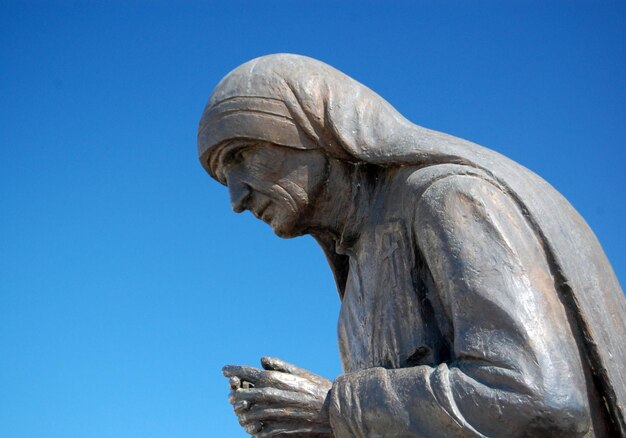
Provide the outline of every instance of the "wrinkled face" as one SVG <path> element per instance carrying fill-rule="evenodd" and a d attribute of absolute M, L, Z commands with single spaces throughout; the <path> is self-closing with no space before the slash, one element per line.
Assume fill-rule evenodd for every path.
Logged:
<path fill-rule="evenodd" d="M 324 184 L 326 177 L 327 159 L 322 152 L 315 150 L 305 151 L 276 146 L 264 143 L 240 148 L 224 160 L 224 173 L 229 191 L 233 210 L 238 213 L 248 209 L 258 218 L 269 224 L 279 237 L 293 237 L 301 234 L 306 226 L 306 218 L 315 202 Z"/>

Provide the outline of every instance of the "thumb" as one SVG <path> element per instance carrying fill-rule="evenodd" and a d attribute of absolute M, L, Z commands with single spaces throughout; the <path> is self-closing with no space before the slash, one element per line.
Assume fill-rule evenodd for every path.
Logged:
<path fill-rule="evenodd" d="M 269 357 L 261 357 L 261 365 L 266 370 L 278 371 L 302 377 L 319 385 L 326 386 L 332 386 L 331 382 L 323 377 L 313 373 L 307 370 L 277 358 Z"/>

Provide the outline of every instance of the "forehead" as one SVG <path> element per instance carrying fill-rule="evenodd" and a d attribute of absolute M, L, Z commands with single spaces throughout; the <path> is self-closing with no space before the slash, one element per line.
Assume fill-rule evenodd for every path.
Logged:
<path fill-rule="evenodd" d="M 228 168 L 235 164 L 262 164 L 268 167 L 279 165 L 296 151 L 291 150 L 288 148 L 275 146 L 265 142 L 237 140 L 229 142 L 219 148 L 212 158 L 210 165 L 215 175 L 219 181 L 225 184 L 225 173 Z"/>

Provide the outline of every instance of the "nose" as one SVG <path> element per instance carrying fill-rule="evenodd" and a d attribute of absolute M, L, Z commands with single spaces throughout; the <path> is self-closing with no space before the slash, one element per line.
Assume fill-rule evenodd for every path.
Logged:
<path fill-rule="evenodd" d="M 251 192 L 249 186 L 241 182 L 234 179 L 229 178 L 228 182 L 228 186 L 232 210 L 239 213 L 244 211 L 247 207 L 246 202 L 250 196 Z"/>

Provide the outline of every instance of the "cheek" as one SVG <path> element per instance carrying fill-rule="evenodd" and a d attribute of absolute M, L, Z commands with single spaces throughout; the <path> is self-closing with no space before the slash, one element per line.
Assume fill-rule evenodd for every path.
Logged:
<path fill-rule="evenodd" d="M 296 206 L 301 207 L 310 204 L 309 193 L 305 188 L 307 186 L 303 186 L 289 179 L 286 178 L 279 181 L 278 185 L 283 189 L 285 193 L 289 195 Z"/>
<path fill-rule="evenodd" d="M 271 206 L 271 210 L 272 222 L 277 223 L 275 224 L 281 223 L 288 222 L 296 218 L 296 209 L 294 212 L 293 204 L 286 201 L 282 199 L 278 199 L 273 202 Z"/>
<path fill-rule="evenodd" d="M 274 198 L 269 211 L 271 215 L 271 219 L 269 221 L 273 229 L 290 229 L 299 219 L 299 212 L 302 211 L 301 206 L 297 205 L 292 201 L 285 200 L 283 196 L 278 198 Z"/>

